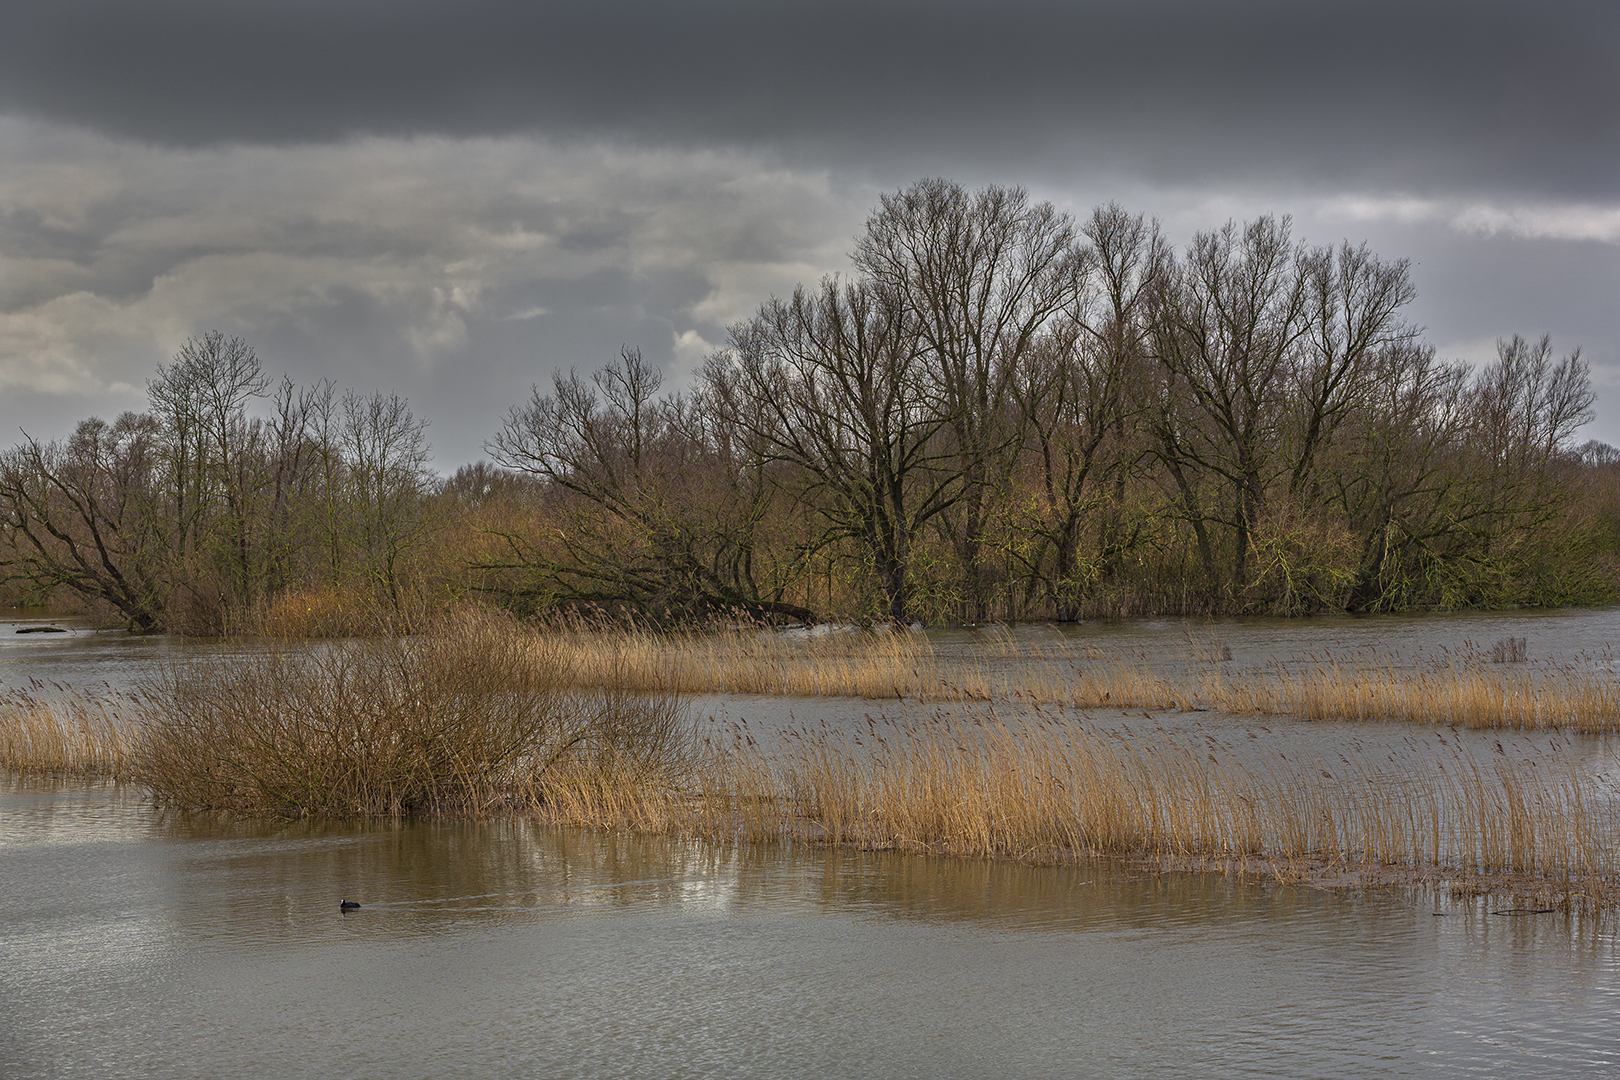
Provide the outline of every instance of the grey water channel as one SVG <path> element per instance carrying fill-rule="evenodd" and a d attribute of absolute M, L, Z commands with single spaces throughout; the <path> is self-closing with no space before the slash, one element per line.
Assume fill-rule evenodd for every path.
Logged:
<path fill-rule="evenodd" d="M 976 1077 L 1614 1075 L 1620 1068 L 1620 943 L 1613 920 L 1576 915 L 1493 916 L 1490 903 L 1390 891 L 1338 892 L 1228 876 L 1151 873 L 1109 861 L 1045 866 L 792 846 L 733 846 L 542 827 L 523 820 L 389 824 L 248 823 L 156 812 L 139 788 L 0 778 L 0 1077 L 484 1077 Z M 1535 658 L 1603 657 L 1620 635 L 1620 612 L 1571 614 L 1150 624 L 1018 631 L 1144 650 L 1171 664 L 1214 634 L 1238 664 L 1258 666 L 1324 650 L 1382 649 L 1394 657 L 1524 636 Z M 125 689 L 152 665 L 223 647 L 87 631 L 18 637 L 0 621 L 0 685 Z M 1234 741 L 1256 728 L 1289 745 L 1353 738 L 1398 744 L 1410 729 L 1193 714 L 1152 719 L 1177 731 L 1216 730 Z M 850 724 L 896 703 L 707 697 L 693 705 L 723 722 Z M 1609 739 L 1580 741 L 1594 773 L 1615 768 Z M 964 631 L 939 636 L 940 651 L 992 648 Z M 1121 713 L 1103 722 L 1144 725 L 1148 719 Z"/>

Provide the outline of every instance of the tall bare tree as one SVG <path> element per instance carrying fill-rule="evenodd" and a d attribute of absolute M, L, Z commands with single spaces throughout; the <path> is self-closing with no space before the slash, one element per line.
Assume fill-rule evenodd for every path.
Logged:
<path fill-rule="evenodd" d="M 1263 217 L 1241 229 L 1230 223 L 1220 231 L 1198 234 L 1155 310 L 1154 348 L 1171 381 L 1165 401 L 1190 403 L 1195 414 L 1160 427 L 1168 440 L 1163 450 L 1175 469 L 1191 468 L 1222 478 L 1231 492 L 1224 512 L 1216 512 L 1232 532 L 1232 583 L 1240 589 L 1245 580 L 1251 535 L 1264 507 L 1281 445 L 1279 425 L 1296 347 L 1310 330 L 1310 295 L 1305 277 L 1297 273 L 1289 221 Z"/>
<path fill-rule="evenodd" d="M 924 356 L 908 308 L 889 291 L 867 282 L 845 284 L 830 278 L 814 291 L 798 290 L 790 300 L 769 302 L 754 319 L 732 330 L 732 349 L 712 357 L 704 369 L 704 382 L 714 400 L 733 402 L 733 415 L 770 460 L 789 466 L 799 483 L 801 496 L 814 504 L 825 522 L 824 542 L 853 538 L 868 555 L 885 597 L 888 618 L 903 623 L 912 617 L 912 552 L 924 525 L 950 508 L 963 492 L 964 477 L 949 464 L 939 436 L 947 420 L 923 379 Z"/>
<path fill-rule="evenodd" d="M 1106 503 L 1122 501 L 1127 469 L 1137 455 L 1131 422 L 1143 408 L 1149 301 L 1165 271 L 1169 254 L 1155 224 L 1112 205 L 1096 210 L 1083 229 L 1093 270 L 1081 303 L 1049 325 L 1021 367 L 1016 387 L 1026 426 L 1025 443 L 1038 462 L 1045 511 L 1031 526 L 1041 541 L 1030 553 L 1028 572 L 1042 582 L 1060 620 L 1077 618 L 1081 582 L 1078 567 L 1082 531 L 1100 517 L 1101 562 L 1115 558 L 1131 541 L 1118 535 L 1120 522 L 1106 516 Z"/>
<path fill-rule="evenodd" d="M 349 391 L 342 398 L 343 423 L 341 441 L 347 466 L 346 474 L 359 558 L 366 576 L 379 585 L 396 611 L 401 608 L 400 581 L 401 561 L 422 537 L 429 524 L 424 501 L 434 485 L 424 421 L 415 417 L 404 400 L 396 394 L 359 395 Z"/>
<path fill-rule="evenodd" d="M 544 545 L 508 533 L 511 561 L 498 566 L 539 575 L 537 601 L 631 607 L 652 618 L 702 618 L 725 612 L 803 618 L 810 613 L 755 577 L 752 536 L 763 515 L 756 488 L 738 474 L 733 442 L 710 442 L 720 418 L 702 421 L 680 399 L 660 397 L 661 375 L 636 349 L 628 349 L 586 383 L 576 372 L 555 376 L 552 395 L 534 392 L 529 403 L 513 410 L 487 449 L 498 464 L 542 479 L 564 496 L 552 504 L 559 521 Z"/>
<path fill-rule="evenodd" d="M 218 556 L 223 563 L 223 575 L 236 604 L 253 603 L 261 567 L 249 526 L 255 510 L 249 505 L 262 494 L 263 426 L 247 418 L 248 404 L 267 395 L 270 381 L 253 349 L 243 340 L 214 331 L 185 341 L 170 364 L 161 367 L 147 387 L 154 414 L 164 428 L 168 481 L 175 500 L 179 543 L 192 556 Z"/>
<path fill-rule="evenodd" d="M 1306 291 L 1308 331 L 1300 340 L 1290 391 L 1291 405 L 1296 417 L 1289 448 L 1291 459 L 1289 493 L 1299 495 L 1311 482 L 1318 452 L 1354 411 L 1368 406 L 1370 396 L 1382 389 L 1377 381 L 1388 373 L 1380 368 L 1379 358 L 1402 354 L 1416 339 L 1418 330 L 1401 320 L 1401 311 L 1417 297 L 1406 260 L 1385 262 L 1372 255 L 1365 244 L 1355 248 L 1344 242 L 1337 249 L 1323 248 L 1301 253 L 1298 269 Z"/>
<path fill-rule="evenodd" d="M 918 372 L 932 382 L 958 464 L 962 485 L 948 512 L 942 511 L 965 576 L 964 614 L 970 621 L 986 618 L 991 595 L 985 546 L 987 494 L 1009 476 L 1021 442 L 1020 415 L 1012 399 L 1015 380 L 1050 321 L 1078 305 L 1089 264 L 1077 241 L 1073 222 L 1049 203 L 1034 203 L 1022 188 L 989 187 L 973 194 L 950 180 L 923 180 L 882 200 L 881 208 L 869 221 L 853 255 L 856 268 L 889 303 L 897 304 L 922 352 Z"/>

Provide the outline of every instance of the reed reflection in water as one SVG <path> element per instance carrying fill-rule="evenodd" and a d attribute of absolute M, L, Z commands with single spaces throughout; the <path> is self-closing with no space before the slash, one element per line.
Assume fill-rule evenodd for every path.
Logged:
<path fill-rule="evenodd" d="M 1060 867 L 787 846 L 733 847 L 549 828 L 522 821 L 391 826 L 245 826 L 205 818 L 155 817 L 140 794 L 122 790 L 12 782 L 0 791 L 0 1075 L 707 1076 L 1144 1076 L 1162 1073 L 1385 1076 L 1448 1071 L 1599 1073 L 1617 1065 L 1611 1029 L 1620 977 L 1612 934 L 1599 923 L 1557 915 L 1504 919 L 1472 905 L 1447 905 L 1442 919 L 1402 894 L 1332 894 L 1215 876 L 1146 874 L 1099 862 Z M 366 906 L 345 916 L 336 907 L 346 895 Z"/>

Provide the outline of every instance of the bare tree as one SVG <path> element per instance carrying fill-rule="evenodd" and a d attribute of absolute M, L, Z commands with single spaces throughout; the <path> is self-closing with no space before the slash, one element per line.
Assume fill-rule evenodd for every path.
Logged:
<path fill-rule="evenodd" d="M 133 629 L 148 631 L 162 627 L 170 587 L 166 529 L 171 525 L 156 498 L 157 424 L 145 414 L 125 413 L 112 426 L 99 419 L 84 420 L 66 442 L 42 444 L 32 438 L 0 455 L 0 530 L 6 532 L 11 554 L 0 561 L 0 573 L 7 579 L 20 579 L 44 590 L 63 586 L 82 596 L 112 605 Z"/>
<path fill-rule="evenodd" d="M 342 399 L 343 420 L 341 437 L 359 553 L 367 577 L 382 587 L 396 611 L 400 610 L 400 561 L 429 526 L 423 501 L 433 485 L 425 420 L 418 420 L 398 394 L 360 396 L 349 390 Z"/>
<path fill-rule="evenodd" d="M 1453 552 L 1456 531 L 1465 524 L 1458 512 L 1458 488 L 1473 480 L 1458 470 L 1458 448 L 1468 423 L 1464 397 L 1469 374 L 1466 364 L 1438 362 L 1432 347 L 1408 342 L 1374 353 L 1368 382 L 1370 391 L 1341 428 L 1342 442 L 1327 472 L 1330 503 L 1342 511 L 1359 548 L 1354 579 L 1344 604 L 1357 611 L 1397 610 L 1425 604 L 1429 570 Z"/>
<path fill-rule="evenodd" d="M 1465 399 L 1470 421 L 1468 436 L 1470 466 L 1477 480 L 1475 507 L 1489 525 L 1482 531 L 1489 551 L 1492 535 L 1518 529 L 1539 529 L 1554 520 L 1563 504 L 1569 462 L 1564 452 L 1575 432 L 1592 418 L 1593 393 L 1587 364 L 1580 357 L 1579 349 L 1555 361 L 1550 337 L 1544 336 L 1533 344 L 1516 335 L 1497 342 L 1498 359 L 1477 373 Z"/>
<path fill-rule="evenodd" d="M 1520 471 L 1530 471 L 1550 464 L 1579 427 L 1591 420 L 1595 395 L 1590 386 L 1589 366 L 1580 357 L 1579 349 L 1555 362 L 1550 337 L 1545 335 L 1533 344 L 1518 335 L 1497 341 L 1498 360 L 1481 371 L 1469 395 L 1478 420 L 1475 436 L 1482 449 L 1496 461 L 1517 465 Z"/>
<path fill-rule="evenodd" d="M 899 308 L 922 353 L 918 372 L 933 382 L 957 459 L 962 485 L 948 512 L 942 510 L 966 576 L 965 615 L 974 621 L 987 617 L 990 596 L 985 557 L 985 501 L 992 488 L 1006 483 L 1022 439 L 1012 395 L 1015 380 L 1049 321 L 1077 305 L 1086 277 L 1087 257 L 1077 244 L 1073 222 L 1049 203 L 1032 203 L 1024 189 L 991 186 L 973 194 L 952 181 L 925 180 L 884 199 L 859 240 L 853 262 L 869 283 Z"/>
<path fill-rule="evenodd" d="M 237 603 L 251 603 L 255 591 L 257 564 L 249 524 L 254 512 L 248 504 L 260 494 L 262 477 L 255 470 L 263 461 L 263 427 L 247 419 L 248 403 L 267 395 L 270 381 L 253 349 L 243 341 L 214 331 L 185 341 L 171 364 L 160 367 L 148 390 L 153 412 L 165 429 L 166 462 L 179 525 L 178 542 L 193 555 L 202 554 L 205 540 L 219 544 Z"/>
<path fill-rule="evenodd" d="M 1129 422 L 1143 409 L 1149 300 L 1165 271 L 1169 254 L 1155 224 L 1114 205 L 1096 210 L 1082 232 L 1091 245 L 1092 283 L 1079 306 L 1050 325 L 1022 366 L 1016 386 L 1026 425 L 1026 442 L 1038 461 L 1045 513 L 1032 527 L 1042 542 L 1032 550 L 1027 571 L 1043 582 L 1060 620 L 1079 617 L 1077 568 L 1082 531 L 1111 498 L 1116 505 L 1122 500 L 1128 464 L 1135 455 Z M 1100 560 L 1113 559 L 1132 541 L 1118 535 L 1118 520 L 1102 520 Z"/>
<path fill-rule="evenodd" d="M 1266 494 L 1277 465 L 1283 397 L 1290 388 L 1290 363 L 1299 344 L 1311 328 L 1311 297 L 1305 276 L 1297 273 L 1289 221 L 1263 217 L 1239 230 L 1233 223 L 1216 232 L 1198 234 L 1155 312 L 1154 349 L 1172 382 L 1164 401 L 1191 403 L 1196 416 L 1160 425 L 1166 439 L 1162 452 L 1175 470 L 1191 468 L 1223 478 L 1231 497 L 1222 518 L 1232 531 L 1233 584 L 1244 584 L 1251 536 L 1265 505 Z"/>
<path fill-rule="evenodd" d="M 852 538 L 865 550 L 883 590 L 889 618 L 903 623 L 912 616 L 912 552 L 922 528 L 961 497 L 963 477 L 946 464 L 938 435 L 946 420 L 922 380 L 923 355 L 906 308 L 888 292 L 868 283 L 843 284 L 830 278 L 812 293 L 799 289 L 790 300 L 769 302 L 754 319 L 733 329 L 731 349 L 710 359 L 702 376 L 712 400 L 730 402 L 730 413 L 771 460 L 789 466 L 803 497 L 814 505 L 826 523 L 822 543 Z"/>
<path fill-rule="evenodd" d="M 701 618 L 728 611 L 806 619 L 809 611 L 784 599 L 780 590 L 762 591 L 754 575 L 752 534 L 764 514 L 756 491 L 750 495 L 728 455 L 732 445 L 709 442 L 717 421 L 703 422 L 678 398 L 660 398 L 661 374 L 635 349 L 626 348 L 618 361 L 597 372 L 587 384 L 576 372 L 555 376 L 552 395 L 542 395 L 536 387 L 529 404 L 515 409 L 487 448 L 498 465 L 540 478 L 568 497 L 552 504 L 561 519 L 544 546 L 507 534 L 512 562 L 485 566 L 537 573 L 546 592 L 537 602 L 633 606 L 650 617 Z"/>
<path fill-rule="evenodd" d="M 1375 379 L 1388 376 L 1378 363 L 1379 358 L 1400 354 L 1417 339 L 1417 330 L 1400 320 L 1400 312 L 1416 298 L 1406 260 L 1385 263 L 1370 253 L 1365 244 L 1353 248 L 1346 241 L 1338 249 L 1322 248 L 1301 254 L 1299 269 L 1307 295 L 1309 331 L 1301 338 L 1291 392 L 1296 428 L 1291 444 L 1290 494 L 1299 494 L 1310 483 L 1317 454 L 1350 415 L 1381 389 Z"/>

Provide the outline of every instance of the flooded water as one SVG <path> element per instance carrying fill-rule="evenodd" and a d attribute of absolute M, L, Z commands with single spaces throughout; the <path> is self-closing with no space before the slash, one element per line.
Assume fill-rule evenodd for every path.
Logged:
<path fill-rule="evenodd" d="M 1003 628 L 933 631 L 928 634 L 941 659 L 966 658 L 987 667 L 1066 657 L 1081 665 L 1098 657 L 1141 661 L 1166 674 L 1211 662 L 1212 654 L 1230 674 L 1324 658 L 1377 658 L 1394 666 L 1440 655 L 1485 651 L 1502 639 L 1524 639 L 1531 666 L 1579 661 L 1620 672 L 1620 609 L 1363 616 L 1336 615 L 1294 619 L 1141 620 L 1059 626 L 1040 624 Z M 82 621 L 0 612 L 0 687 L 38 679 L 88 689 L 103 685 L 124 689 L 164 660 L 250 648 L 239 644 L 100 631 Z M 16 629 L 50 625 L 65 629 L 65 634 L 18 634 Z"/>
<path fill-rule="evenodd" d="M 1620 1066 L 1620 966 L 1610 932 L 1560 915 L 1499 917 L 1476 905 L 1433 907 L 1400 893 L 1336 894 L 1200 875 L 1146 875 L 1104 865 L 1051 867 L 791 848 L 726 850 L 678 841 L 548 829 L 517 822 L 391 827 L 249 827 L 155 816 L 136 792 L 12 783 L 0 791 L 0 1074 L 9 1077 L 127 1076 L 968 1077 L 1126 1077 L 1164 1074 L 1281 1076 L 1610 1075 Z M 340 914 L 344 897 L 364 906 Z"/>
<path fill-rule="evenodd" d="M 950 630 L 931 634 L 942 650 L 974 651 L 985 638 L 1006 634 L 1017 640 L 1138 652 L 1160 666 L 1194 655 L 1206 656 L 1211 645 L 1226 646 L 1239 669 L 1307 656 L 1344 656 L 1372 651 L 1407 659 L 1443 651 L 1462 652 L 1471 647 L 1486 650 L 1501 639 L 1523 638 L 1531 662 L 1566 661 L 1584 657 L 1610 656 L 1620 645 L 1620 609 L 1539 610 L 1362 616 L 1339 614 L 1288 619 L 1247 617 L 1200 620 L 1139 620 L 1087 623 L 1064 626 L 1033 624 L 1006 631 Z"/>
<path fill-rule="evenodd" d="M 1212 875 L 1151 874 L 1107 862 L 1054 867 L 796 847 L 740 848 L 547 828 L 520 821 L 391 825 L 255 825 L 156 813 L 138 789 L 0 779 L 0 1077 L 140 1076 L 952 1077 L 1319 1076 L 1612 1076 L 1620 1066 L 1620 942 L 1612 925 L 1562 914 L 1494 916 L 1489 904 L 1388 891 L 1341 893 Z M 1401 657 L 1524 636 L 1534 661 L 1603 655 L 1620 637 L 1616 612 L 1574 614 L 1154 624 L 1018 631 L 1079 649 L 1090 643 L 1137 649 L 1173 665 L 1214 640 L 1254 668 L 1314 652 L 1380 648 Z M 0 622 L 0 688 L 39 683 L 124 688 L 157 663 L 194 654 L 198 645 L 118 634 L 15 635 Z M 1398 748 L 1434 734 L 1394 725 L 1315 724 L 1202 714 L 1141 715 L 1141 710 L 1091 715 L 1093 723 L 1237 745 Z M 693 704 L 721 724 L 853 726 L 871 715 L 904 720 L 933 705 L 711 696 Z M 1572 741 L 1594 775 L 1616 767 L 1611 739 Z M 939 635 L 938 648 L 992 655 L 995 641 L 965 632 Z M 1560 736 L 1517 736 L 1529 753 Z"/>

